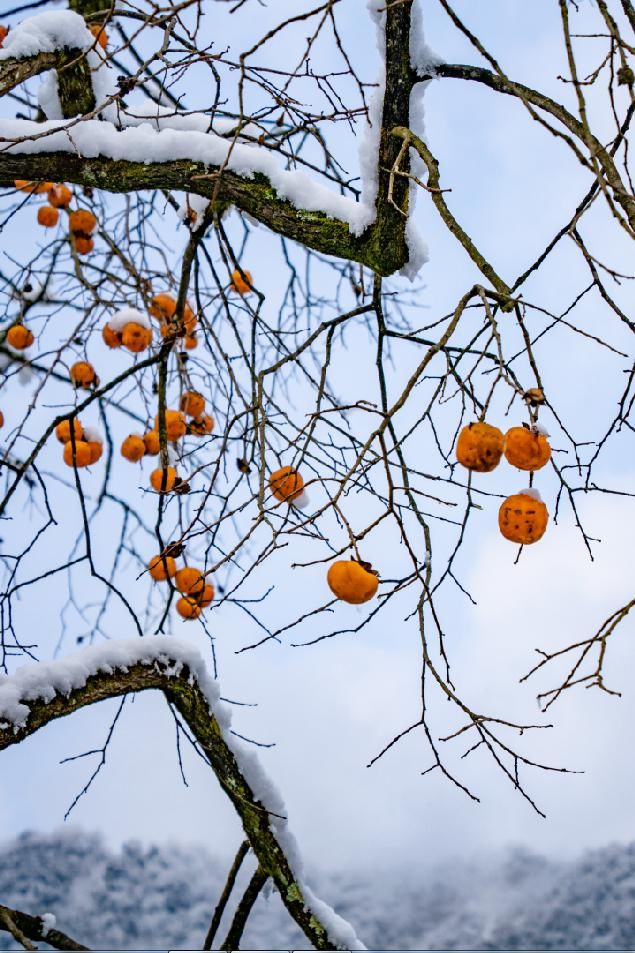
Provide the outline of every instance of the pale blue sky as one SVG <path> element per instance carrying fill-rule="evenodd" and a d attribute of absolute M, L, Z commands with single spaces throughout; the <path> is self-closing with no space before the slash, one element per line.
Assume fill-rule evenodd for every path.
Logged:
<path fill-rule="evenodd" d="M 549 817 L 539 819 L 491 766 L 478 756 L 460 766 L 482 803 L 475 805 L 439 775 L 420 776 L 430 762 L 422 735 L 412 735 L 370 770 L 364 766 L 393 735 L 417 718 L 420 653 L 416 629 L 402 623 L 406 603 L 398 602 L 359 636 L 342 636 L 307 649 L 270 645 L 255 653 L 233 654 L 245 642 L 243 617 L 227 608 L 214 624 L 225 695 L 259 705 L 236 711 L 236 730 L 277 747 L 261 751 L 262 762 L 279 785 L 307 866 L 371 867 L 434 861 L 515 843 L 566 856 L 582 848 L 634 837 L 629 793 L 635 780 L 629 745 L 635 706 L 628 622 L 615 638 L 608 665 L 614 686 L 623 692 L 622 700 L 583 690 L 562 699 L 548 718 L 558 726 L 529 740 L 529 750 L 548 762 L 586 771 L 583 775 L 525 775 L 527 785 Z M 566 506 L 559 524 L 514 567 L 515 550 L 497 535 L 494 505 L 475 515 L 457 569 L 479 604 L 474 608 L 453 589 L 441 599 L 457 682 L 471 703 L 489 712 L 532 721 L 540 719 L 534 695 L 545 683 L 516 684 L 534 660 L 534 648 L 560 645 L 591 634 L 606 615 L 632 595 L 631 538 L 635 505 L 614 496 L 579 500 L 591 534 L 602 538 L 595 564 L 590 563 Z M 523 271 L 572 212 L 590 182 L 566 150 L 530 121 L 519 104 L 459 81 L 442 80 L 430 86 L 425 97 L 426 137 L 441 163 L 442 185 L 453 188 L 448 200 L 469 233 L 507 281 Z M 128 702 L 110 751 L 108 767 L 73 813 L 73 823 L 102 833 L 113 844 L 134 836 L 145 841 L 198 843 L 229 857 L 242 837 L 235 815 L 212 774 L 185 749 L 188 788 L 182 786 L 174 751 L 172 719 L 160 696 L 145 696 Z M 3 752 L 0 779 L 0 837 L 4 839 L 23 829 L 54 830 L 91 769 L 82 760 L 58 767 L 60 759 L 101 743 L 117 705 L 114 701 L 53 724 L 20 746 Z M 479 6 L 456 3 L 512 76 L 570 102 L 571 94 L 554 77 L 564 70 L 556 3 L 528 5 L 517 0 L 495 0 Z M 582 340 L 555 334 L 539 355 L 560 409 L 580 439 L 597 434 L 616 401 L 615 362 Z M 447 232 L 427 196 L 417 198 L 417 222 L 430 248 L 430 262 L 422 269 L 412 320 L 420 325 L 449 310 L 479 276 L 461 248 Z M 563 307 L 587 279 L 570 247 L 563 243 L 550 266 L 524 289 L 527 297 L 555 310 Z M 321 566 L 284 578 L 288 555 L 282 553 L 270 565 L 282 581 L 266 612 L 276 625 L 287 619 L 290 598 L 300 607 L 326 597 Z M 360 331 L 350 340 L 354 363 L 343 358 L 337 372 L 343 390 L 374 400 L 373 350 Z M 354 38 L 357 63 L 369 80 L 375 73 L 374 34 L 361 0 L 342 4 L 344 34 Z M 447 61 L 477 62 L 434 2 L 423 2 L 427 41 Z M 53 584 L 20 609 L 20 620 L 54 651 L 60 595 Z M 283 277 L 265 229 L 252 238 L 253 271 L 274 308 Z M 633 487 L 633 458 L 622 439 L 611 446 L 597 475 L 615 487 Z M 627 250 L 604 214 L 594 215 L 594 243 L 610 245 L 613 261 L 628 269 Z M 385 573 L 393 558 L 394 537 L 374 537 L 367 554 Z M 487 487 L 501 493 L 518 478 L 501 468 Z M 595 326 L 597 301 L 575 312 L 583 327 Z M 625 349 L 630 344 L 618 326 L 605 331 L 614 345 Z M 557 487 L 548 473 L 540 485 L 550 507 Z M 341 606 L 340 618 L 355 625 L 364 610 Z M 445 706 L 433 704 L 436 734 L 443 734 Z M 113 635 L 123 634 L 123 614 L 113 614 Z M 178 634 L 201 640 L 201 632 L 177 626 Z M 45 457 L 53 470 L 58 448 L 52 446 Z M 9 399 L 20 400 L 26 392 L 13 385 Z M 185 241 L 182 229 L 172 240 L 178 249 Z M 449 538 L 439 531 L 440 555 Z"/>

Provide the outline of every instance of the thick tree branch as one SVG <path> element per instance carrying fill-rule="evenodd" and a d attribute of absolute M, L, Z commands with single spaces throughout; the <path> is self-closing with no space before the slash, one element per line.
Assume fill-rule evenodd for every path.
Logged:
<path fill-rule="evenodd" d="M 15 178 L 23 178 L 35 181 L 47 180 L 64 181 L 114 192 L 137 192 L 145 189 L 181 190 L 211 198 L 216 182 L 217 168 L 186 160 L 157 163 L 118 161 L 106 158 L 85 158 L 69 153 L 52 152 L 33 154 L 0 154 L 0 186 L 12 186 Z M 319 252 L 364 264 L 383 276 L 389 274 L 405 263 L 396 261 L 393 250 L 382 248 L 366 233 L 359 237 L 352 235 L 347 223 L 329 217 L 323 213 L 303 210 L 280 198 L 264 175 L 256 174 L 249 180 L 225 169 L 220 178 L 218 201 L 222 204 L 233 204 L 276 232 Z"/>
<path fill-rule="evenodd" d="M 57 68 L 59 60 L 59 51 L 53 52 L 41 52 L 36 56 L 21 58 L 0 59 L 0 97 L 4 96 L 14 88 L 30 78 L 48 70 Z M 81 55 L 81 50 L 71 50 L 70 55 L 76 57 Z"/>
<path fill-rule="evenodd" d="M 56 929 L 45 929 L 42 918 L 34 916 L 0 905 L 0 930 L 8 931 L 17 939 L 16 935 L 10 927 L 10 923 L 22 937 L 18 940 L 24 945 L 24 939 L 45 942 L 56 949 L 63 950 L 83 951 L 90 949 L 79 943 L 64 933 Z M 38 949 L 31 945 L 25 948 Z"/>
<path fill-rule="evenodd" d="M 388 275 L 402 267 L 408 259 L 405 231 L 408 211 L 409 184 L 407 179 L 402 178 L 395 182 L 391 191 L 391 171 L 399 153 L 399 144 L 390 133 L 395 126 L 408 126 L 410 121 L 410 96 L 413 85 L 420 80 L 418 76 L 413 78 L 410 65 L 409 39 L 410 35 L 412 0 L 406 0 L 400 4 L 387 4 L 385 29 L 386 41 L 386 75 L 378 158 L 378 192 L 376 206 L 376 221 L 370 232 L 368 245 L 373 257 L 383 260 L 388 267 L 379 274 Z M 403 172 L 409 172 L 409 159 L 407 153 L 402 162 Z"/>
<path fill-rule="evenodd" d="M 0 750 L 20 742 L 51 721 L 103 700 L 134 692 L 156 689 L 163 691 L 166 698 L 179 712 L 204 752 L 219 781 L 236 809 L 260 867 L 266 876 L 271 876 L 289 913 L 316 949 L 338 949 L 337 943 L 329 936 L 328 930 L 311 911 L 290 867 L 283 846 L 270 825 L 269 814 L 256 797 L 241 770 L 232 751 L 225 741 L 216 718 L 209 711 L 209 703 L 186 666 L 177 666 L 175 659 L 132 664 L 126 671 L 118 670 L 91 675 L 81 687 L 71 690 L 67 696 L 57 694 L 48 702 L 41 700 L 31 702 L 28 718 L 22 727 L 0 724 Z"/>
<path fill-rule="evenodd" d="M 64 118 L 68 119 L 94 112 L 96 102 L 92 86 L 90 69 L 85 54 L 65 49 L 58 52 L 58 90 Z"/>

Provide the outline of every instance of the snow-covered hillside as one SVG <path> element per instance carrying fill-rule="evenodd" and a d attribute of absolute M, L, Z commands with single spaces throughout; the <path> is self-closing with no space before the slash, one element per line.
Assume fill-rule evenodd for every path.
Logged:
<path fill-rule="evenodd" d="M 602 950 L 633 949 L 635 941 L 635 844 L 609 847 L 586 854 L 573 862 L 560 864 L 522 850 L 459 867 L 452 864 L 431 871 L 407 869 L 316 878 L 324 897 L 351 922 L 370 949 L 537 949 Z M 0 902 L 33 914 L 55 913 L 58 928 L 94 948 L 136 949 L 200 948 L 226 874 L 226 865 L 204 852 L 167 845 L 148 848 L 132 841 L 114 854 L 96 836 L 73 829 L 50 835 L 25 834 L 0 847 Z M 259 898 L 241 945 L 244 949 L 291 949 L 307 945 L 274 893 Z M 0 935 L 0 950 L 17 948 L 7 933 Z M 217 935 L 220 945 L 228 925 L 228 918 Z M 246 868 L 240 884 L 244 885 L 252 870 Z"/>

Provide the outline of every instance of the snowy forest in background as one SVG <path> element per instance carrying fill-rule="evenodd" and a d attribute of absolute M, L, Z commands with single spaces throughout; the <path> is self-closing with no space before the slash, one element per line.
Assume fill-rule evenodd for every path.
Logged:
<path fill-rule="evenodd" d="M 586 852 L 573 861 L 558 862 L 521 848 L 430 868 L 413 866 L 315 877 L 321 895 L 355 926 L 369 949 L 596 950 L 632 949 L 635 944 L 635 843 Z M 26 833 L 0 846 L 0 895 L 5 903 L 41 913 L 54 912 L 58 926 L 95 948 L 136 949 L 200 948 L 213 907 L 225 881 L 226 865 L 198 847 L 173 846 L 147 847 L 130 840 L 117 853 L 109 849 L 100 837 L 77 829 L 50 834 Z M 306 948 L 306 940 L 287 915 L 275 891 L 259 896 L 240 948 L 279 949 Z M 8 934 L 0 934 L 0 950 L 18 949 Z"/>

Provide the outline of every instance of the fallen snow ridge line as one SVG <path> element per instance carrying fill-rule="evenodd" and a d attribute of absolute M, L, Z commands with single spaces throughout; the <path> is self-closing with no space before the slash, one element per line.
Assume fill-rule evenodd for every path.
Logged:
<path fill-rule="evenodd" d="M 83 687 L 91 676 L 128 670 L 135 665 L 159 663 L 167 667 L 167 674 L 177 677 L 187 668 L 190 684 L 196 684 L 207 701 L 209 712 L 215 717 L 224 742 L 231 750 L 242 774 L 255 797 L 270 814 L 269 824 L 284 852 L 290 869 L 302 892 L 307 907 L 322 923 L 341 948 L 349 950 L 366 950 L 364 944 L 358 939 L 352 926 L 312 892 L 303 880 L 302 863 L 294 836 L 288 830 L 284 800 L 261 766 L 255 752 L 230 734 L 231 711 L 220 699 L 220 685 L 209 672 L 202 656 L 191 643 L 168 636 L 149 636 L 143 639 L 117 640 L 79 650 L 58 661 L 31 664 L 20 667 L 11 677 L 0 673 L 0 729 L 12 728 L 16 731 L 26 725 L 30 712 L 30 703 L 50 702 L 58 695 L 67 696 Z"/>

